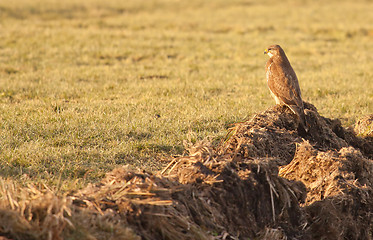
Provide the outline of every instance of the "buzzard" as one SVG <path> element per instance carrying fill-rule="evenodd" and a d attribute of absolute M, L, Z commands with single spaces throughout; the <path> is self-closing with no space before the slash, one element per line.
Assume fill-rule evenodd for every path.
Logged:
<path fill-rule="evenodd" d="M 283 49 L 278 45 L 271 45 L 265 50 L 264 54 L 266 54 L 270 57 L 266 65 L 266 73 L 267 83 L 271 93 L 275 100 L 277 104 L 284 104 L 290 108 L 298 117 L 303 128 L 307 132 L 309 128 L 305 117 L 303 101 L 302 101 L 300 88 L 296 74 L 291 65 Z"/>

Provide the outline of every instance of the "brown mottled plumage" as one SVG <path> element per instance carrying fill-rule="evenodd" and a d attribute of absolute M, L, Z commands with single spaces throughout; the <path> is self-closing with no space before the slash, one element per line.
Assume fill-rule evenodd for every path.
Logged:
<path fill-rule="evenodd" d="M 278 45 L 271 45 L 265 50 L 264 54 L 266 54 L 270 57 L 266 65 L 266 73 L 267 83 L 271 93 L 274 98 L 275 98 L 276 104 L 284 104 L 288 106 L 300 119 L 300 123 L 307 132 L 308 128 L 304 112 L 304 107 L 303 102 L 301 97 L 301 93 L 297 77 L 291 65 L 282 48 Z"/>

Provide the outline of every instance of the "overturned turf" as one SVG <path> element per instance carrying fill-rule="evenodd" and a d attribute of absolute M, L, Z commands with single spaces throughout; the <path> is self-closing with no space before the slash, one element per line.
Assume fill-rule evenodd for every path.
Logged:
<path fill-rule="evenodd" d="M 308 133 L 297 128 L 298 123 L 288 108 L 277 106 L 254 116 L 250 120 L 237 124 L 229 130 L 227 137 L 216 147 L 206 141 L 190 147 L 188 156 L 172 159 L 167 167 L 160 173 L 156 174 L 131 170 L 127 167 L 119 168 L 107 174 L 100 184 L 88 186 L 84 189 L 68 196 L 56 196 L 47 189 L 36 189 L 32 187 L 19 189 L 11 182 L 2 180 L 0 208 L 0 234 L 10 239 L 245 239 L 249 238 L 262 239 L 373 239 L 373 146 L 369 135 L 357 136 L 352 129 L 344 129 L 339 120 L 330 120 L 319 115 L 315 107 L 306 103 L 307 117 L 311 127 Z M 7 220 L 10 215 L 13 220 L 12 225 Z"/>

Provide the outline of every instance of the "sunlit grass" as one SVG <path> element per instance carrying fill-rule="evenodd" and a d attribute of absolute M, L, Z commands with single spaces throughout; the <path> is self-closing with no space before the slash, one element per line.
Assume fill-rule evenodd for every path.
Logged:
<path fill-rule="evenodd" d="M 373 112 L 373 84 L 371 44 L 373 37 L 372 1 L 224 1 L 171 1 L 127 1 L 111 0 L 103 2 L 94 0 L 80 1 L 0 1 L 0 143 L 1 175 L 18 179 L 27 179 L 57 184 L 60 178 L 67 181 L 66 189 L 78 180 L 78 185 L 97 180 L 106 172 L 119 165 L 128 164 L 152 170 L 160 169 L 165 163 L 165 156 L 183 154 L 183 140 L 195 141 L 208 137 L 217 142 L 226 132 L 226 127 L 274 104 L 266 85 L 264 69 L 267 58 L 262 52 L 269 44 L 278 43 L 284 48 L 299 78 L 304 100 L 313 103 L 323 116 L 342 119 L 345 125 L 350 125 L 362 116 Z"/>

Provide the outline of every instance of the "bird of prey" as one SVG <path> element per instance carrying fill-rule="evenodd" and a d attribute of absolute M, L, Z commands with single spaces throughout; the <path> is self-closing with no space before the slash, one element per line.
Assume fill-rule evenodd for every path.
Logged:
<path fill-rule="evenodd" d="M 268 54 L 269 59 L 266 65 L 266 73 L 267 83 L 271 93 L 275 100 L 277 104 L 284 104 L 290 108 L 294 114 L 298 116 L 300 123 L 306 132 L 308 131 L 309 127 L 306 121 L 301 93 L 298 81 L 296 74 L 291 65 L 283 49 L 278 45 L 271 45 L 265 50 L 264 54 Z"/>

